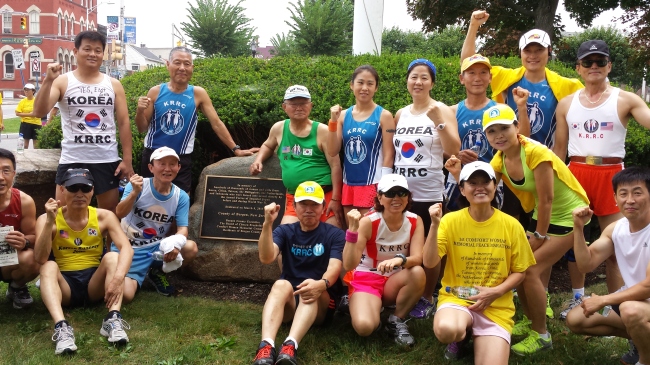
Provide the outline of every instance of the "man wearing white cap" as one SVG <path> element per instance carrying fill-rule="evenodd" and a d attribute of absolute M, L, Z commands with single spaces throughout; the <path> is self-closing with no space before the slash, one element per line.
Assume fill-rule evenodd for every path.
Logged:
<path fill-rule="evenodd" d="M 287 189 L 285 212 L 281 223 L 293 223 L 298 221 L 296 210 L 292 203 L 294 199 L 293 195 L 298 185 L 305 181 L 314 181 L 322 187 L 325 193 L 326 208 L 321 217 L 322 221 L 341 227 L 344 222 L 343 211 L 341 203 L 342 181 L 342 171 L 338 155 L 331 157 L 327 152 L 327 139 L 329 131 L 327 125 L 311 120 L 309 116 L 313 106 L 310 93 L 306 87 L 301 85 L 293 85 L 286 90 L 282 107 L 287 114 L 289 118 L 274 124 L 271 129 L 268 138 L 263 144 L 255 160 L 250 167 L 250 175 L 256 175 L 262 172 L 263 162 L 273 154 L 276 149 L 280 162 L 283 183 Z"/>
<path fill-rule="evenodd" d="M 171 50 L 167 64 L 170 81 L 153 87 L 148 91 L 147 96 L 142 96 L 138 98 L 135 122 L 140 133 L 147 132 L 145 137 L 141 163 L 141 174 L 145 177 L 152 177 L 148 167 L 150 157 L 154 150 L 160 147 L 166 146 L 174 149 L 179 156 L 182 167 L 174 183 L 186 192 L 190 192 L 192 180 L 191 172 L 192 168 L 191 154 L 193 150 L 199 110 L 205 115 L 216 135 L 235 156 L 250 156 L 258 149 L 243 150 L 233 140 L 227 128 L 218 115 L 206 90 L 202 87 L 189 84 L 193 74 L 194 65 L 191 51 L 185 47 L 176 47 Z"/>
<path fill-rule="evenodd" d="M 172 183 L 181 168 L 179 157 L 173 149 L 163 146 L 152 152 L 148 169 L 154 177 L 146 179 L 136 174 L 132 176 L 116 209 L 116 214 L 121 220 L 121 225 L 134 250 L 134 256 L 124 284 L 124 303 L 130 303 L 146 277 L 160 294 L 167 296 L 174 294 L 174 289 L 169 283 L 162 269 L 180 260 L 184 266 L 196 257 L 198 250 L 195 242 L 187 239 L 190 201 L 187 193 Z M 151 254 L 160 250 L 164 250 L 165 255 L 162 261 L 154 260 Z M 112 251 L 120 251 L 113 244 Z M 175 235 L 171 230 L 175 225 L 176 229 Z M 179 253 L 182 259 L 177 259 Z"/>
<path fill-rule="evenodd" d="M 261 339 L 253 364 L 258 365 L 288 364 L 295 365 L 298 345 L 312 324 L 321 324 L 329 320 L 334 311 L 334 292 L 332 286 L 337 283 L 342 266 L 342 253 L 345 243 L 345 236 L 342 230 L 327 223 L 322 223 L 319 219 L 325 209 L 325 194 L 320 185 L 312 181 L 306 181 L 296 187 L 294 201 L 298 222 L 280 225 L 273 230 L 273 224 L 282 206 L 272 203 L 264 207 L 264 221 L 258 244 L 260 261 L 264 264 L 271 264 L 281 252 L 283 256 L 281 277 L 274 284 L 263 308 Z M 282 344 L 280 351 L 276 353 L 275 338 L 282 322 L 292 322 L 288 337 Z"/>
<path fill-rule="evenodd" d="M 36 89 L 34 85 L 30 83 L 24 85 L 25 97 L 19 102 L 15 110 L 15 115 L 21 118 L 19 133 L 23 135 L 24 141 L 24 147 L 26 150 L 29 146 L 29 141 L 34 140 L 33 144 L 34 148 L 38 148 L 37 137 L 37 132 L 42 128 L 41 118 L 33 113 Z"/>
<path fill-rule="evenodd" d="M 522 68 L 512 69 L 496 66 L 491 68 L 492 78 L 491 84 L 494 101 L 506 103 L 517 112 L 518 108 L 513 97 L 513 89 L 520 87 L 531 92 L 527 102 L 527 108 L 530 122 L 526 125 L 522 124 L 519 132 L 551 148 L 553 144 L 555 129 L 555 109 L 559 100 L 583 87 L 579 80 L 566 78 L 546 68 L 551 52 L 551 38 L 544 30 L 534 29 L 522 35 L 519 42 L 519 46 L 522 63 Z M 461 53 L 461 60 L 475 53 L 476 35 L 478 28 L 488 20 L 489 14 L 483 10 L 477 10 L 472 13 L 467 35 Z"/>

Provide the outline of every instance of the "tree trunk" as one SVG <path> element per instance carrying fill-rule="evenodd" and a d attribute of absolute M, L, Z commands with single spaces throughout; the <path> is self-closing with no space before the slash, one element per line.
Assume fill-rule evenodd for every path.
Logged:
<path fill-rule="evenodd" d="M 535 17 L 535 28 L 543 30 L 548 33 L 551 37 L 552 42 L 554 39 L 554 27 L 553 27 L 555 15 L 559 4 L 559 0 L 540 0 L 538 6 L 535 10 L 534 19 Z"/>

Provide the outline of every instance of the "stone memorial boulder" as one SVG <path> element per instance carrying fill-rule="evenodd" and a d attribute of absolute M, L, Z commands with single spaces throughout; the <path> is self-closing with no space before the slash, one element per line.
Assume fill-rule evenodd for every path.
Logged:
<path fill-rule="evenodd" d="M 235 157 L 222 160 L 203 169 L 195 192 L 194 203 L 190 208 L 189 229 L 189 237 L 197 242 L 199 253 L 195 260 L 184 270 L 185 274 L 193 278 L 204 281 L 255 281 L 272 282 L 280 276 L 279 264 L 275 263 L 266 266 L 259 261 L 257 241 L 252 241 L 206 238 L 200 238 L 202 218 L 208 222 L 211 217 L 203 217 L 203 211 L 206 195 L 206 176 L 210 175 L 252 178 L 249 172 L 249 166 L 254 161 L 255 156 Z M 265 162 L 262 173 L 256 177 L 281 179 L 281 172 L 278 158 L 274 155 Z M 275 202 L 284 205 L 284 200 Z M 259 214 L 264 214 L 261 207 Z"/>

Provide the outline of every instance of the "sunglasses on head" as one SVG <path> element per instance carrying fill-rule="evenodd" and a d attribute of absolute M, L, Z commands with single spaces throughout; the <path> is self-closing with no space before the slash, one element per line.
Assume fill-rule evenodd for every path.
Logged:
<path fill-rule="evenodd" d="M 605 67 L 609 62 L 609 60 L 605 58 L 606 59 L 588 60 L 581 60 L 580 63 L 581 66 L 587 68 L 591 68 L 594 63 L 599 67 Z"/>
<path fill-rule="evenodd" d="M 75 185 L 67 186 L 65 187 L 67 191 L 72 193 L 76 193 L 80 190 L 84 193 L 89 193 L 92 191 L 93 187 L 88 185 L 82 184 L 73 184 Z"/>
<path fill-rule="evenodd" d="M 382 193 L 385 197 L 389 198 L 393 198 L 396 196 L 400 197 L 400 198 L 408 196 L 409 192 L 409 191 L 404 189 L 401 189 L 397 190 L 390 190 L 386 192 Z"/>

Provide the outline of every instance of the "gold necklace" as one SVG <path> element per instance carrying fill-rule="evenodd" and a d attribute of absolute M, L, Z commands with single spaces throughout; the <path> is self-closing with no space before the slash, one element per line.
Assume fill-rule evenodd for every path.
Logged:
<path fill-rule="evenodd" d="M 594 102 L 591 101 L 588 95 L 584 91 L 583 93 L 588 102 L 593 105 L 596 104 L 601 101 L 601 100 L 603 96 L 607 91 L 609 87 L 608 85 L 605 90 L 601 93 L 600 97 Z"/>

